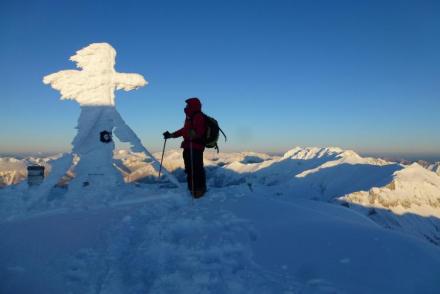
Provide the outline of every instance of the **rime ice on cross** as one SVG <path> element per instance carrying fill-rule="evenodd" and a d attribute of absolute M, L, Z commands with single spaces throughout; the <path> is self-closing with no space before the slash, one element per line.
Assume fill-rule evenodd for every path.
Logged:
<path fill-rule="evenodd" d="M 143 145 L 140 140 L 124 121 L 115 108 L 115 96 L 114 91 L 121 89 L 128 91 L 148 84 L 140 74 L 119 73 L 114 70 L 116 53 L 112 46 L 106 43 L 94 43 L 78 51 L 69 59 L 75 62 L 80 70 L 64 70 L 44 77 L 43 82 L 50 85 L 61 93 L 61 99 L 71 99 L 77 101 L 81 106 L 81 114 L 78 121 L 78 132 L 72 143 L 73 147 L 72 153 L 79 157 L 79 162 L 74 168 L 75 177 L 69 184 L 69 191 L 75 191 L 83 187 L 94 187 L 88 191 L 100 191 L 100 195 L 103 195 L 102 191 L 111 189 L 119 184 L 123 183 L 121 175 L 114 167 L 113 152 L 116 144 L 111 140 L 99 140 L 102 133 L 115 134 L 121 142 L 128 142 L 132 151 L 146 153 L 148 163 L 149 161 L 157 171 L 160 164 Z M 178 181 L 166 171 L 165 172 L 170 181 L 179 186 Z M 62 175 L 62 171 L 54 173 Z M 62 169 L 69 169 L 65 165 Z"/>
<path fill-rule="evenodd" d="M 116 53 L 115 49 L 110 45 L 106 43 L 94 43 L 76 52 L 76 55 L 70 57 L 70 60 L 76 62 L 78 68 L 83 70 L 64 70 L 44 77 L 43 82 L 50 85 L 61 93 L 61 99 L 70 99 L 75 100 L 82 106 L 88 105 L 115 106 L 115 98 L 114 91 L 122 89 L 127 91 L 135 89 L 146 85 L 147 83 L 141 75 L 137 74 L 118 73 L 114 70 Z"/>

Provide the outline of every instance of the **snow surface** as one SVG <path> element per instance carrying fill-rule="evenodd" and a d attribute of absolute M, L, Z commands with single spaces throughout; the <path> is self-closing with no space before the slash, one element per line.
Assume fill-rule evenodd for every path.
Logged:
<path fill-rule="evenodd" d="M 354 192 L 341 198 L 340 199 L 365 206 L 382 208 L 392 210 L 394 213 L 401 214 L 409 212 L 416 213 L 423 216 L 435 216 L 440 218 L 440 177 L 434 173 L 427 170 L 415 163 L 407 167 L 394 173 L 392 181 L 384 187 L 374 187 L 367 191 Z"/>
<path fill-rule="evenodd" d="M 1 293 L 308 293 L 437 293 L 440 288 L 440 251 L 437 247 L 408 236 L 382 229 L 367 218 L 344 207 L 307 200 L 300 200 L 294 203 L 271 199 L 263 194 L 250 192 L 246 187 L 235 186 L 211 191 L 206 198 L 194 203 L 185 195 L 165 191 L 157 197 L 150 194 L 144 195 L 144 202 L 122 203 L 105 208 L 37 215 L 0 224 L 1 241 L 0 260 Z M 135 190 L 139 197 L 142 190 Z"/>
<path fill-rule="evenodd" d="M 158 180 L 154 169 L 144 153 L 121 150 L 114 153 L 114 162 L 129 184 L 119 184 L 110 191 L 92 186 L 75 189 L 71 193 L 62 185 L 54 186 L 50 173 L 46 183 L 30 191 L 24 183 L 0 189 L 0 293 L 307 293 L 440 293 L 440 229 L 439 208 L 434 200 L 440 195 L 439 176 L 416 164 L 408 166 L 371 158 L 363 158 L 354 152 L 335 148 L 301 148 L 297 147 L 280 157 L 250 152 L 220 154 L 205 152 L 209 193 L 199 201 L 192 201 L 186 192 L 176 188 L 164 179 Z M 165 165 L 180 181 L 184 181 L 183 164 L 180 150 L 171 150 L 165 154 Z M 379 191 L 378 199 L 397 200 L 402 211 L 393 211 L 394 206 L 384 207 L 380 201 L 368 203 L 370 191 Z M 52 160 L 51 165 L 66 165 L 74 159 L 60 155 Z M 429 216 L 420 210 L 422 206 L 430 211 Z M 38 193 L 48 187 L 49 192 Z"/>
<path fill-rule="evenodd" d="M 93 106 L 95 107 L 82 107 L 81 115 L 78 121 L 78 133 L 71 145 L 74 145 L 72 152 L 79 156 L 79 162 L 74 169 L 75 174 L 80 176 L 75 177 L 70 186 L 75 191 L 81 187 L 84 182 L 101 186 L 101 189 L 110 188 L 122 183 L 123 180 L 121 174 L 114 167 L 115 163 L 113 159 L 115 146 L 114 141 L 104 144 L 98 140 L 101 131 L 106 130 L 110 132 L 114 132 L 115 136 L 123 143 L 128 143 L 133 152 L 143 154 L 142 161 L 153 171 L 157 174 L 160 164 L 156 158 L 144 147 L 140 139 L 128 126 L 114 107 L 100 106 L 102 107 Z M 163 168 L 163 173 L 177 186 L 179 186 L 178 181 Z"/>

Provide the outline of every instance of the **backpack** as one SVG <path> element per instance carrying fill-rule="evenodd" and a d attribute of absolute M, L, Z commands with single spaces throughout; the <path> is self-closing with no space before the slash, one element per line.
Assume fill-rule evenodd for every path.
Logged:
<path fill-rule="evenodd" d="M 202 113 L 205 119 L 206 129 L 205 135 L 204 138 L 205 147 L 208 148 L 215 148 L 219 153 L 219 148 L 217 143 L 218 141 L 220 132 L 221 132 L 225 139 L 225 143 L 227 140 L 227 138 L 225 134 L 218 124 L 217 120 L 203 113 Z"/>
<path fill-rule="evenodd" d="M 218 141 L 220 132 L 222 133 L 225 139 L 225 143 L 227 140 L 227 138 L 225 134 L 218 124 L 217 120 L 209 116 L 202 112 L 199 112 L 203 115 L 206 129 L 203 140 L 203 143 L 206 148 L 214 148 L 218 151 L 216 152 L 219 153 Z"/>

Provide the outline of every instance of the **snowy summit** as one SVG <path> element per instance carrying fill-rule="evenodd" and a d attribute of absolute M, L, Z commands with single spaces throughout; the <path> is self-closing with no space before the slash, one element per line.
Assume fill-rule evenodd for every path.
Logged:
<path fill-rule="evenodd" d="M 232 294 L 262 293 L 317 294 L 377 294 L 439 294 L 440 256 L 440 176 L 418 164 L 406 165 L 360 156 L 353 151 L 336 148 L 297 147 L 280 156 L 251 152 L 229 153 L 208 153 L 206 157 L 209 193 L 204 199 L 193 203 L 182 190 L 157 179 L 157 174 L 146 154 L 119 150 L 113 153 L 113 163 L 123 175 L 126 182 L 107 191 L 91 182 L 86 188 L 71 189 L 78 175 L 68 172 L 64 182 L 50 189 L 43 198 L 31 193 L 20 184 L 0 189 L 0 231 L 4 232 L 0 245 L 0 293 L 130 293 L 185 294 L 189 293 Z M 180 181 L 184 181 L 183 163 L 178 150 L 170 150 L 165 155 L 166 168 Z M 10 171 L 36 159 L 3 159 L 4 171 Z M 50 179 L 62 157 L 40 159 L 48 167 Z M 78 171 L 75 161 L 71 170 Z"/>

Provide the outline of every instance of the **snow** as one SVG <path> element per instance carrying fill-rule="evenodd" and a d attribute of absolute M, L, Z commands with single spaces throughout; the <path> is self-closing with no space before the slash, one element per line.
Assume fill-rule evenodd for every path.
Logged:
<path fill-rule="evenodd" d="M 3 282 L 0 287 L 1 293 L 307 293 L 439 293 L 440 250 L 427 242 L 383 229 L 366 217 L 344 207 L 308 200 L 299 200 L 294 203 L 272 199 L 263 193 L 251 193 L 244 187 L 230 187 L 211 191 L 207 197 L 195 203 L 180 193 L 166 193 L 158 197 L 146 196 L 143 203 L 40 216 L 1 223 L 0 276 Z"/>
<path fill-rule="evenodd" d="M 269 200 L 262 197 L 250 197 L 249 199 L 243 198 L 244 204 L 236 203 L 233 209 L 237 214 L 252 221 L 259 236 L 252 244 L 256 262 L 274 274 L 295 277 L 302 285 L 304 290 L 297 293 L 434 293 L 439 286 L 435 273 L 426 270 L 438 265 L 437 257 L 438 249 L 431 246 L 420 248 L 417 240 L 385 231 L 367 219 L 347 209 L 323 203 L 304 200 L 293 203 Z M 413 276 L 417 267 L 430 277 L 422 282 Z M 427 256 L 426 263 L 417 258 L 430 251 L 434 260 Z M 401 281 L 399 283 L 389 282 L 397 280 Z"/>
<path fill-rule="evenodd" d="M 361 157 L 356 152 L 335 147 L 296 147 L 280 156 L 251 152 L 221 154 L 205 152 L 209 191 L 204 198 L 195 201 L 181 187 L 185 180 L 181 150 L 172 150 L 165 153 L 164 178 L 157 179 L 159 154 L 151 154 L 115 109 L 115 90 L 134 90 L 147 84 L 142 75 L 115 72 L 116 50 L 108 43 L 94 43 L 80 50 L 70 58 L 80 70 L 65 70 L 45 76 L 43 82 L 61 93 L 61 99 L 73 99 L 81 105 L 81 111 L 71 152 L 50 158 L 18 160 L 13 158 L 0 158 L 0 175 L 5 186 L 0 192 L 0 293 L 164 293 L 281 293 L 285 294 L 364 293 L 408 294 L 413 293 L 440 294 L 440 179 L 437 164 L 424 168 L 417 164 L 408 166 L 379 159 Z M 47 166 L 46 180 L 40 185 L 28 187 L 24 170 L 31 162 Z M 115 142 L 102 142 L 98 139 L 104 130 L 130 146 L 130 151 L 115 151 Z"/>
<path fill-rule="evenodd" d="M 41 165 L 45 167 L 45 174 L 49 173 L 51 169 L 50 164 L 46 163 L 58 157 L 59 155 L 43 158 L 27 157 L 21 160 L 13 157 L 8 157 L 0 158 L 0 188 L 3 187 L 20 183 L 27 178 L 27 166 L 34 165 Z"/>
<path fill-rule="evenodd" d="M 49 84 L 55 89 L 61 92 L 61 99 L 70 99 L 75 100 L 82 106 L 89 106 L 93 105 L 98 106 L 115 106 L 115 99 L 114 90 L 122 90 L 129 91 L 144 86 L 148 84 L 142 76 L 138 74 L 117 73 L 114 68 L 115 64 L 116 52 L 114 48 L 108 43 L 94 43 L 76 52 L 76 54 L 70 57 L 71 61 L 76 62 L 77 67 L 82 70 L 65 70 L 45 76 L 43 80 L 44 84 Z"/>
<path fill-rule="evenodd" d="M 115 49 L 109 43 L 94 43 L 78 51 L 69 59 L 75 62 L 80 71 L 72 70 L 65 70 L 44 77 L 43 82 L 50 85 L 61 93 L 61 99 L 75 99 L 81 106 L 81 112 L 77 126 L 78 132 L 72 143 L 72 153 L 71 160 L 75 157 L 79 159 L 72 169 L 68 162 L 57 167 L 61 168 L 53 173 L 61 178 L 71 170 L 75 175 L 69 184 L 64 203 L 72 206 L 78 206 L 83 204 L 100 203 L 116 199 L 112 192 L 114 188 L 123 184 L 123 180 L 120 167 L 114 164 L 113 157 L 115 146 L 114 141 L 102 142 L 99 136 L 104 132 L 116 135 L 122 143 L 130 143 L 130 147 L 133 152 L 143 152 L 147 156 L 146 160 L 157 172 L 160 164 L 144 146 L 133 130 L 129 128 L 115 108 L 115 98 L 114 91 L 122 89 L 127 91 L 139 88 L 148 84 L 140 74 L 126 74 L 118 73 L 114 70 L 116 53 Z M 171 182 L 179 188 L 180 184 L 165 168 L 164 173 Z M 34 198 L 43 199 L 48 196 L 49 189 L 45 189 L 45 193 L 41 192 L 39 196 Z M 96 195 L 95 191 L 100 191 L 100 195 Z"/>
<path fill-rule="evenodd" d="M 280 194 L 294 194 L 298 197 L 328 201 L 343 199 L 347 201 L 351 198 L 363 198 L 350 201 L 370 207 L 370 199 L 361 195 L 375 194 L 399 193 L 394 196 L 400 199 L 403 205 L 393 205 L 395 213 L 415 213 L 423 216 L 432 215 L 439 216 L 438 198 L 440 187 L 438 183 L 440 177 L 416 165 L 407 166 L 372 158 L 364 158 L 352 151 L 346 151 L 336 147 L 322 148 L 305 148 L 297 147 L 280 156 L 271 156 L 266 154 L 251 152 L 225 153 L 205 152 L 205 163 L 208 174 L 208 182 L 210 186 L 221 187 L 244 184 L 263 189 L 270 189 Z M 105 161 L 108 170 L 115 173 L 119 170 L 124 177 L 124 182 L 157 183 L 157 158 L 161 158 L 161 153 L 152 154 L 153 160 L 143 152 L 133 152 L 126 150 L 118 150 L 108 156 L 113 158 L 113 163 L 109 160 Z M 184 183 L 183 163 L 181 150 L 170 150 L 165 153 L 164 166 L 176 177 Z M 139 143 L 133 149 L 142 151 L 142 145 L 137 138 L 120 136 L 127 141 Z M 391 209 L 386 206 L 376 206 L 382 208 Z M 49 170 L 51 164 L 45 163 Z M 394 190 L 388 188 L 398 185 Z M 114 115 L 121 119 L 116 111 Z M 426 213 L 428 209 L 432 210 L 430 214 Z M 129 136 L 136 136 L 131 131 Z M 105 170 L 94 173 L 108 172 Z M 384 199 L 389 196 L 385 196 L 378 199 Z"/>
<path fill-rule="evenodd" d="M 374 187 L 367 191 L 361 191 L 355 192 L 340 198 L 340 199 L 365 206 L 389 209 L 398 214 L 403 214 L 409 212 L 416 213 L 422 216 L 435 216 L 440 218 L 440 177 L 434 173 L 427 170 L 416 163 L 411 164 L 413 165 L 408 166 L 401 170 L 394 173 L 392 181 L 384 187 Z"/>
<path fill-rule="evenodd" d="M 440 175 L 440 162 L 435 162 L 437 163 L 432 164 L 431 163 L 428 167 L 428 169 L 434 172 L 438 175 Z"/>
<path fill-rule="evenodd" d="M 165 180 L 158 181 L 152 160 L 141 148 L 135 152 L 123 150 L 111 151 L 109 169 L 122 171 L 125 179 L 109 189 L 92 185 L 82 189 L 67 189 L 62 186 L 53 187 L 62 170 L 71 169 L 76 160 L 69 154 L 52 158 L 46 165 L 53 167 L 45 183 L 31 191 L 24 183 L 0 189 L 0 293 L 306 293 L 440 293 L 440 229 L 439 208 L 435 201 L 440 194 L 440 176 L 416 164 L 408 166 L 372 158 L 364 158 L 352 151 L 335 148 L 295 147 L 281 157 L 251 152 L 225 153 L 205 152 L 209 193 L 202 200 L 192 201 L 188 193 L 169 185 Z M 170 150 L 165 155 L 164 165 L 180 181 L 185 182 L 181 150 Z M 119 135 L 132 143 L 131 133 Z M 377 194 L 377 201 L 371 202 L 370 190 Z M 397 201 L 398 205 L 383 206 Z"/>

